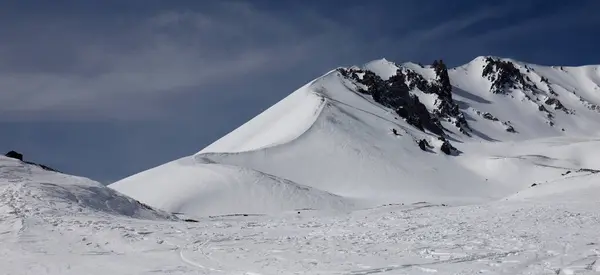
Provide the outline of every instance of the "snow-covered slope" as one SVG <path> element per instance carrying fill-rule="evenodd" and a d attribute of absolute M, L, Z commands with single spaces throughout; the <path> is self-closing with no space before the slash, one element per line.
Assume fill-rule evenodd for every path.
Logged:
<path fill-rule="evenodd" d="M 172 215 L 152 208 L 89 179 L 64 174 L 45 170 L 37 166 L 28 164 L 16 159 L 0 156 L 0 202 L 2 211 L 19 217 L 22 223 L 26 223 L 29 215 L 39 215 L 43 213 L 50 215 L 55 214 L 59 216 L 66 215 L 84 215 L 92 213 L 97 213 L 109 215 L 116 215 L 133 218 L 156 219 L 172 219 Z"/>
<path fill-rule="evenodd" d="M 600 94 L 600 66 L 564 67 L 549 67 L 524 63 L 509 59 L 494 58 L 495 60 L 509 62 L 522 74 L 525 85 L 517 83 L 517 87 L 504 89 L 504 93 L 495 93 L 491 92 L 492 81 L 487 77 L 482 77 L 484 69 L 489 63 L 486 59 L 492 57 L 478 57 L 468 64 L 449 70 L 452 83 L 455 87 L 455 95 L 464 107 L 462 112 L 473 118 L 471 125 L 479 131 L 495 141 L 535 139 L 540 137 L 594 135 L 599 134 Z M 502 123 L 509 121 L 518 134 L 514 135 L 505 132 Z M 497 118 L 498 121 L 481 119 L 481 114 L 486 112 Z M 495 77 L 493 72 L 490 77 Z"/>
<path fill-rule="evenodd" d="M 123 193 L 139 194 L 136 199 L 148 202 L 152 202 L 154 206 L 170 212 L 200 215 L 243 214 L 270 214 L 287 210 L 298 210 L 308 208 L 312 209 L 347 210 L 356 207 L 351 200 L 339 196 L 258 171 L 242 167 L 206 162 L 191 157 L 187 157 L 166 164 L 155 169 L 121 181 L 111 186 Z M 151 189 L 144 183 L 152 183 Z M 144 192 L 138 191 L 145 188 L 149 189 Z"/>
<path fill-rule="evenodd" d="M 302 208 L 349 210 L 390 203 L 412 203 L 423 201 L 435 203 L 464 204 L 490 201 L 514 194 L 537 182 L 552 180 L 559 176 L 554 166 L 572 169 L 593 168 L 595 163 L 584 163 L 572 159 L 590 159 L 593 153 L 584 150 L 575 156 L 567 154 L 573 147 L 569 141 L 560 146 L 549 147 L 537 139 L 570 138 L 590 139 L 600 130 L 600 115 L 596 104 L 600 104 L 599 75 L 598 66 L 555 68 L 529 64 L 495 57 L 477 57 L 471 63 L 447 70 L 441 61 L 427 67 L 411 63 L 397 64 L 383 59 L 370 62 L 361 67 L 338 68 L 310 82 L 264 112 L 192 156 L 163 165 L 124 179 L 108 186 L 148 204 L 165 210 L 196 215 L 239 213 L 272 213 Z"/>

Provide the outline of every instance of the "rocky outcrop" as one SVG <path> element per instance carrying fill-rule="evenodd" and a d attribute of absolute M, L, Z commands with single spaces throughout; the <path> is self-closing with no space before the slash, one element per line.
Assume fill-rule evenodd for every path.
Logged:
<path fill-rule="evenodd" d="M 432 148 L 432 146 L 426 141 L 428 140 L 422 139 L 420 141 L 419 139 L 418 145 L 421 150 L 426 151 L 427 151 L 428 148 Z"/>
<path fill-rule="evenodd" d="M 560 110 L 568 114 L 572 112 L 572 111 L 568 109 L 556 98 L 548 98 L 544 103 L 551 106 L 556 110 Z"/>
<path fill-rule="evenodd" d="M 359 92 L 373 96 L 374 101 L 394 110 L 397 114 L 410 124 L 421 130 L 428 130 L 440 136 L 445 135 L 444 128 L 439 121 L 445 120 L 452 123 L 464 134 L 469 135 L 470 128 L 458 105 L 452 98 L 452 87 L 446 66 L 442 60 L 436 60 L 431 67 L 437 75 L 435 79 L 427 79 L 416 71 L 406 67 L 399 67 L 395 74 L 386 81 L 373 72 L 355 67 L 338 69 L 343 76 L 359 84 Z M 410 92 L 415 90 L 419 90 L 428 94 L 436 94 L 435 110 L 429 110 L 422 104 L 417 96 Z"/>
<path fill-rule="evenodd" d="M 17 159 L 23 161 L 23 155 L 15 151 L 10 151 L 6 153 L 5 156 L 11 158 Z"/>
<path fill-rule="evenodd" d="M 442 137 L 438 138 L 443 142 L 441 146 L 440 145 L 440 150 L 447 155 L 457 155 L 461 152 L 458 149 L 451 145 L 451 144 L 449 141 Z"/>
<path fill-rule="evenodd" d="M 499 94 L 508 94 L 510 89 L 533 90 L 534 87 L 530 81 L 526 81 L 524 76 L 516 66 L 512 62 L 503 60 L 496 59 L 488 56 L 485 60 L 486 64 L 481 75 L 492 82 L 490 90 L 492 93 Z"/>
<path fill-rule="evenodd" d="M 56 170 L 45 165 L 40 164 L 28 161 L 25 161 L 23 158 L 23 154 L 19 153 L 15 151 L 10 151 L 5 154 L 6 157 L 17 159 L 23 162 L 28 164 L 37 166 L 47 171 L 60 172 Z"/>
<path fill-rule="evenodd" d="M 452 99 L 452 87 L 448 73 L 447 67 L 442 60 L 435 60 L 432 66 L 436 74 L 436 81 L 433 81 L 429 86 L 429 93 L 434 93 L 438 95 L 439 101 L 437 104 L 437 108 L 434 113 L 441 118 L 449 118 L 453 120 L 455 126 L 464 134 L 470 135 L 467 133 L 470 128 L 463 114 L 460 110 L 458 104 Z"/>
<path fill-rule="evenodd" d="M 505 130 L 508 132 L 512 133 L 516 133 L 517 132 L 513 126 L 511 125 L 510 121 L 505 122 L 501 123 L 505 126 Z"/>
<path fill-rule="evenodd" d="M 409 124 L 423 131 L 428 130 L 438 135 L 444 135 L 444 131 L 438 119 L 430 114 L 426 107 L 422 104 L 417 96 L 409 92 L 411 88 L 407 84 L 406 75 L 400 70 L 393 76 L 386 80 L 381 79 L 378 75 L 370 71 L 353 68 L 348 69 L 340 68 L 339 70 L 342 75 L 360 84 L 359 92 L 372 96 L 373 100 L 384 106 L 392 109 Z"/>

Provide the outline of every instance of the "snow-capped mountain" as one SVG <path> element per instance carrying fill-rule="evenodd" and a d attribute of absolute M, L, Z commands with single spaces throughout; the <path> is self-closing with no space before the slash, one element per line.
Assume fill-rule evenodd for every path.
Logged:
<path fill-rule="evenodd" d="M 465 65 L 448 69 L 441 60 L 431 66 L 375 60 L 359 67 L 338 68 L 303 86 L 273 106 L 199 152 L 121 180 L 107 187 L 88 179 L 63 174 L 41 164 L 23 161 L 22 155 L 12 151 L 0 160 L 0 274 L 427 274 L 598 274 L 600 270 L 600 200 L 600 140 L 598 136 L 600 95 L 598 66 L 568 67 L 547 67 L 493 57 L 480 57 Z M 186 213 L 186 220 L 173 216 Z"/>
<path fill-rule="evenodd" d="M 397 64 L 383 59 L 370 62 L 362 66 L 335 69 L 303 86 L 273 106 L 196 154 L 165 164 L 116 182 L 109 187 L 155 207 L 168 211 L 198 215 L 245 213 L 256 214 L 281 212 L 304 208 L 343 211 L 392 203 L 413 203 L 422 201 L 450 204 L 485 202 L 509 196 L 540 182 L 557 180 L 567 171 L 594 168 L 597 163 L 593 147 L 587 147 L 600 128 L 600 66 L 564 67 L 548 67 L 495 57 L 479 57 L 466 64 L 455 68 L 447 68 L 441 59 L 429 67 L 412 63 Z M 576 154 L 570 153 L 575 148 L 582 151 Z"/>

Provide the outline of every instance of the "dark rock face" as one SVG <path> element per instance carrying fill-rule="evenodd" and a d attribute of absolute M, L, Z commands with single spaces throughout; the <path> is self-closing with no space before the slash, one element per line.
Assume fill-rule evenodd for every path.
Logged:
<path fill-rule="evenodd" d="M 508 61 L 497 60 L 488 56 L 485 60 L 487 64 L 483 69 L 482 76 L 487 78 L 492 81 L 492 85 L 490 89 L 492 93 L 501 94 L 506 94 L 508 93 L 507 89 L 512 88 L 519 88 L 532 90 L 534 87 L 529 83 L 527 83 L 523 75 L 520 71 L 512 62 Z"/>
<path fill-rule="evenodd" d="M 438 119 L 432 116 L 424 105 L 419 100 L 417 96 L 410 94 L 410 89 L 406 82 L 406 75 L 400 70 L 393 76 L 386 80 L 381 79 L 378 75 L 370 71 L 355 69 L 347 69 L 339 68 L 341 75 L 346 76 L 359 83 L 364 85 L 366 89 L 362 88 L 358 91 L 364 94 L 371 95 L 374 101 L 384 106 L 392 109 L 409 124 L 414 126 L 422 131 L 426 129 L 438 135 L 443 135 L 444 131 Z M 361 79 L 358 74 L 363 74 Z"/>
<path fill-rule="evenodd" d="M 411 90 L 415 89 L 415 88 L 425 92 L 429 92 L 430 90 L 429 82 L 421 75 L 414 71 L 406 68 L 403 68 L 402 73 L 405 74 L 406 78 L 406 82 L 407 84 Z"/>
<path fill-rule="evenodd" d="M 568 114 L 568 113 L 572 112 L 564 106 L 561 101 L 555 98 L 548 98 L 544 103 L 548 105 L 553 106 L 555 110 L 561 110 Z"/>
<path fill-rule="evenodd" d="M 10 151 L 4 155 L 7 157 L 17 159 L 23 161 L 23 155 L 15 151 Z"/>
<path fill-rule="evenodd" d="M 438 95 L 440 101 L 438 110 L 436 110 L 436 115 L 445 118 L 455 118 L 455 126 L 464 134 L 469 135 L 467 130 L 470 130 L 469 126 L 464 116 L 460 110 L 458 104 L 452 99 L 452 87 L 448 73 L 447 67 L 442 60 L 436 60 L 432 65 L 436 74 L 437 83 L 435 82 L 431 83 L 429 91 Z"/>
<path fill-rule="evenodd" d="M 467 121 L 452 97 L 452 88 L 446 65 L 440 60 L 436 60 L 432 67 L 436 74 L 436 79 L 432 80 L 425 79 L 422 75 L 411 69 L 404 67 L 398 69 L 395 75 L 386 80 L 381 79 L 378 75 L 370 71 L 356 68 L 338 68 L 341 75 L 361 84 L 365 86 L 358 91 L 364 94 L 371 95 L 375 101 L 382 105 L 392 109 L 408 123 L 423 131 L 428 130 L 438 135 L 445 135 L 444 129 L 440 122 L 441 118 L 449 121 L 453 121 L 455 126 L 464 134 L 469 135 L 469 127 Z M 417 96 L 413 94 L 409 91 L 417 89 L 425 93 L 437 95 L 436 109 L 431 112 L 422 104 Z"/>
<path fill-rule="evenodd" d="M 449 75 L 448 74 L 447 67 L 442 60 L 435 60 L 432 65 L 436 74 L 439 85 L 436 87 L 437 89 L 436 93 L 442 98 L 452 98 L 452 87 L 450 83 Z"/>

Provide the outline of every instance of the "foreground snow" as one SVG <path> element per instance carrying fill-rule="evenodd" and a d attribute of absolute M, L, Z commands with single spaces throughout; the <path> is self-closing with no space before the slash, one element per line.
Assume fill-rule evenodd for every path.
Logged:
<path fill-rule="evenodd" d="M 70 201 L 62 212 L 33 211 L 37 209 L 51 209 L 45 202 L 27 192 L 36 188 L 26 176 L 12 182 L 3 180 L 0 186 L 0 258 L 1 274 L 331 274 L 595 274 L 600 273 L 600 216 L 599 212 L 600 176 L 589 172 L 574 172 L 560 180 L 530 188 L 508 198 L 484 204 L 459 206 L 424 203 L 380 206 L 344 214 L 310 210 L 261 216 L 217 216 L 202 218 L 197 223 L 161 219 L 145 220 L 95 210 L 84 202 Z M 14 191 L 15 184 L 20 186 L 19 192 Z"/>

